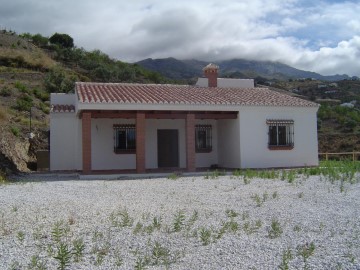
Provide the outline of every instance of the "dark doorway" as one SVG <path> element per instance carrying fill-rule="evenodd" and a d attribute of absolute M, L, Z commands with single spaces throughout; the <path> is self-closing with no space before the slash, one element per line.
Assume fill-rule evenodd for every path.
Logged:
<path fill-rule="evenodd" d="M 170 129 L 165 129 L 161 130 L 158 130 L 157 133 L 158 163 L 158 167 L 161 168 L 168 167 L 166 168 L 175 167 L 179 167 L 179 162 L 178 139 L 178 130 Z"/>

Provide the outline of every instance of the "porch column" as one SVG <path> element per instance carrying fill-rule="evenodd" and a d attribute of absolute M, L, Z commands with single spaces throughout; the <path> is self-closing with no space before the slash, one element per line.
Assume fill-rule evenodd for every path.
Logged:
<path fill-rule="evenodd" d="M 145 113 L 137 112 L 136 115 L 136 169 L 137 173 L 144 173 L 145 171 Z"/>
<path fill-rule="evenodd" d="M 186 157 L 187 171 L 191 172 L 195 171 L 195 120 L 195 115 L 193 114 L 187 114 L 186 119 Z"/>
<path fill-rule="evenodd" d="M 86 113 L 86 112 L 82 114 L 82 164 L 83 174 L 87 174 L 91 173 L 91 124 L 91 113 Z"/>

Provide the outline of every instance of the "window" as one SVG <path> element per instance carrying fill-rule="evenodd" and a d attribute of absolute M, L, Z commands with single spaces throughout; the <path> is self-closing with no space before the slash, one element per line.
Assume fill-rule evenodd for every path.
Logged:
<path fill-rule="evenodd" d="M 267 124 L 269 128 L 268 135 L 268 145 L 269 149 L 274 150 L 280 149 L 287 150 L 292 149 L 294 145 L 294 121 L 292 120 L 266 120 Z"/>
<path fill-rule="evenodd" d="M 113 126 L 114 132 L 114 152 L 117 153 L 134 153 L 136 148 L 136 136 L 135 125 L 115 125 Z"/>
<path fill-rule="evenodd" d="M 195 142 L 196 152 L 211 152 L 212 150 L 212 126 L 210 125 L 196 125 L 195 128 Z"/>

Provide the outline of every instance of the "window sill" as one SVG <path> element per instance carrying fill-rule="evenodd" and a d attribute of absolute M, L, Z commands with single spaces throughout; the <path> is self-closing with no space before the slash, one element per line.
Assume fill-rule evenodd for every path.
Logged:
<path fill-rule="evenodd" d="M 269 145 L 268 148 L 270 150 L 292 150 L 294 147 L 295 146 L 289 145 L 280 146 L 276 145 Z"/>
<path fill-rule="evenodd" d="M 135 154 L 136 152 L 136 150 L 134 149 L 129 150 L 115 149 L 114 152 L 116 154 Z"/>
<path fill-rule="evenodd" d="M 208 149 L 196 149 L 195 152 L 198 153 L 208 153 L 212 152 L 212 148 Z"/>

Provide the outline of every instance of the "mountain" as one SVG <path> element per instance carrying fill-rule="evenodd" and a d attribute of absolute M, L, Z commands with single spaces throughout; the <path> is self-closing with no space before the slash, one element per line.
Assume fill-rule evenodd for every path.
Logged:
<path fill-rule="evenodd" d="M 213 62 L 220 66 L 220 76 L 226 77 L 245 78 L 251 78 L 262 77 L 270 80 L 271 79 L 286 80 L 291 79 L 312 78 L 324 81 L 337 81 L 351 78 L 347 75 L 342 75 L 324 76 L 314 72 L 306 71 L 297 69 L 279 62 L 261 61 L 238 59 L 231 59 L 233 60 L 228 60 Z M 173 79 L 190 79 L 196 77 L 202 76 L 202 68 L 210 62 L 201 61 L 193 59 L 191 60 L 178 60 L 174 58 L 156 59 L 149 58 L 136 63 L 145 68 L 158 72 L 164 76 Z"/>

